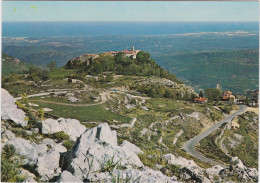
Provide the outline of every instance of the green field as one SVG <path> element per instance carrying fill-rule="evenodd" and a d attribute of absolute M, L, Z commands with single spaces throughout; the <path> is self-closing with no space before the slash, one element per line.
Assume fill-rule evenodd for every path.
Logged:
<path fill-rule="evenodd" d="M 123 123 L 128 123 L 131 119 L 131 118 L 124 116 L 116 114 L 110 111 L 105 109 L 107 107 L 106 104 L 85 107 L 79 106 L 68 106 L 52 104 L 49 104 L 41 102 L 33 102 L 39 105 L 39 108 L 50 108 L 54 111 L 49 113 L 56 115 L 60 117 L 67 118 L 77 119 L 82 122 L 92 122 L 90 121 L 101 122 L 111 121 L 114 119 L 122 122 Z"/>
<path fill-rule="evenodd" d="M 70 70 L 64 69 L 63 67 L 61 68 L 57 68 L 49 72 L 49 76 L 52 78 L 64 78 L 65 76 L 69 76 L 73 71 L 74 70 Z"/>

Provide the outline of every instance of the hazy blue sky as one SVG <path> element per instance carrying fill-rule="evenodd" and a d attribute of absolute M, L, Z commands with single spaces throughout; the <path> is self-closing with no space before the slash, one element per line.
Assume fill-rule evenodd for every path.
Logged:
<path fill-rule="evenodd" d="M 258 2 L 176 2 L 172 1 L 162 2 L 108 2 L 73 2 L 69 1 L 59 2 L 41 2 L 37 1 L 33 2 L 27 1 L 20 2 L 8 1 L 2 1 L 2 7 L 3 11 L 2 18 L 3 21 L 258 21 L 259 13 L 259 7 Z"/>

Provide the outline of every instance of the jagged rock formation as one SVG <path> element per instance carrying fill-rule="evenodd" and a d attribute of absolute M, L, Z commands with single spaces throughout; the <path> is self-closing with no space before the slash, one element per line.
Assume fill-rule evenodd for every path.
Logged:
<path fill-rule="evenodd" d="M 227 169 L 225 169 L 219 172 L 220 176 L 223 180 L 228 179 L 230 177 L 234 177 L 240 182 L 258 182 L 258 172 L 256 168 L 249 168 L 245 166 L 244 165 L 242 161 L 237 157 L 232 157 L 230 163 L 230 167 Z"/>
<path fill-rule="evenodd" d="M 25 112 L 22 110 L 17 108 L 16 104 L 15 103 L 15 99 L 11 96 L 7 90 L 3 89 L 1 89 L 1 119 L 4 120 L 9 120 L 13 122 L 18 125 L 25 127 L 28 123 L 25 119 Z"/>

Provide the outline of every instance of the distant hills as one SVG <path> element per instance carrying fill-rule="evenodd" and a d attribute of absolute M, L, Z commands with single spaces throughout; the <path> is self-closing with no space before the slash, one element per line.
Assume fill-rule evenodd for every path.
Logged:
<path fill-rule="evenodd" d="M 221 84 L 222 89 L 229 90 L 242 93 L 249 89 L 254 89 L 259 87 L 259 53 L 258 49 L 249 49 L 251 50 L 229 51 L 206 51 L 194 53 L 188 53 L 162 56 L 161 60 L 165 60 L 165 62 L 161 62 L 161 65 L 166 68 L 175 73 L 177 77 L 178 77 L 198 90 L 206 88 L 216 87 L 216 84 Z"/>
<path fill-rule="evenodd" d="M 177 75 L 178 78 L 190 85 L 193 85 L 197 91 L 210 87 L 216 87 L 216 84 L 221 84 L 222 88 L 231 90 L 234 92 L 243 92 L 248 89 L 254 89 L 258 87 L 258 55 L 259 41 L 258 31 L 232 31 L 230 32 L 207 32 L 165 35 L 129 36 L 99 36 L 93 37 L 89 36 L 75 37 L 53 37 L 3 38 L 3 51 L 8 54 L 21 60 L 28 63 L 44 66 L 50 62 L 55 61 L 58 67 L 63 66 L 71 59 L 80 55 L 90 53 L 94 54 L 116 50 L 130 49 L 134 45 L 136 49 L 140 49 L 150 53 L 152 58 L 156 60 L 159 65 Z"/>
<path fill-rule="evenodd" d="M 2 53 L 2 75 L 7 75 L 11 73 L 12 72 L 18 73 L 24 71 L 22 70 L 27 70 L 31 65 L 32 67 L 32 65 L 21 61 L 17 58 L 11 56 L 3 52 Z"/>

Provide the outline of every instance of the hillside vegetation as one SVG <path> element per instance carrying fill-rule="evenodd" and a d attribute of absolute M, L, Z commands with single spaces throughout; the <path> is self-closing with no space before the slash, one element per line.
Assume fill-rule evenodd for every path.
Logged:
<path fill-rule="evenodd" d="M 171 71 L 173 72 L 179 77 L 188 83 L 193 85 L 195 89 L 201 90 L 202 89 L 215 87 L 219 83 L 224 90 L 231 90 L 234 92 L 238 92 L 242 93 L 249 89 L 253 89 L 258 88 L 259 77 L 258 79 L 259 67 L 258 59 L 259 52 L 256 48 L 252 50 L 230 51 L 214 51 L 191 53 L 178 54 L 166 56 L 161 57 L 165 61 L 161 63 L 163 67 L 167 67 Z"/>
<path fill-rule="evenodd" d="M 22 62 L 17 58 L 15 58 L 3 52 L 2 53 L 2 74 L 5 76 L 10 74 L 11 73 L 19 73 L 17 72 L 22 73 L 24 70 L 28 70 L 31 65 L 32 64 L 24 63 L 26 62 Z"/>

